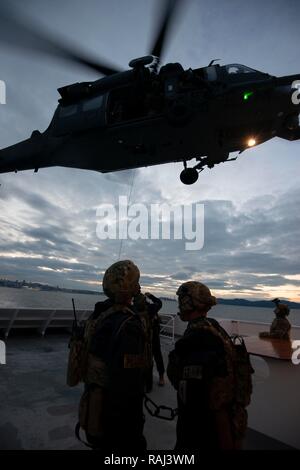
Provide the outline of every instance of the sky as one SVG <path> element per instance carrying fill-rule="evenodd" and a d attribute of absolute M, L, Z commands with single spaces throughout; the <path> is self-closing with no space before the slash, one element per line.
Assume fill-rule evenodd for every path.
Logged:
<path fill-rule="evenodd" d="M 202 172 L 197 183 L 191 186 L 184 186 L 179 180 L 182 164 L 170 164 L 104 175 L 96 172 L 62 168 L 41 169 L 36 175 L 32 171 L 0 175 L 0 278 L 34 281 L 68 287 L 100 290 L 103 273 L 108 266 L 118 260 L 121 247 L 121 259 L 132 259 L 140 268 L 142 289 L 162 295 L 173 296 L 181 283 L 191 279 L 206 283 L 217 297 L 230 298 L 265 299 L 281 297 L 300 302 L 300 263 L 299 259 L 300 219 L 300 142 L 290 142 L 275 138 L 242 154 L 237 161 L 218 165 L 213 169 Z M 258 1 L 226 0 L 186 0 L 181 6 L 180 18 L 174 22 L 164 56 L 164 62 L 180 62 L 184 68 L 205 66 L 213 59 L 220 59 L 220 64 L 241 63 L 276 76 L 300 73 L 299 53 L 300 35 L 298 24 L 300 5 L 297 0 L 262 0 Z M 103 58 L 125 70 L 130 59 L 145 55 L 149 49 L 162 0 L 87 0 L 83 3 L 78 0 L 15 0 L 10 2 L 19 16 L 93 56 Z M 7 103 L 0 106 L 0 144 L 2 148 L 28 138 L 34 129 L 46 130 L 57 105 L 57 88 L 71 83 L 98 79 L 97 73 L 63 61 L 26 52 L 2 45 L 0 49 L 0 79 L 5 81 L 7 89 Z M 119 197 L 131 195 L 130 203 L 185 205 L 204 204 L 204 243 L 202 249 L 191 251 L 185 250 L 185 240 L 123 240 L 101 240 L 97 235 L 97 208 L 103 203 L 117 205 Z"/>

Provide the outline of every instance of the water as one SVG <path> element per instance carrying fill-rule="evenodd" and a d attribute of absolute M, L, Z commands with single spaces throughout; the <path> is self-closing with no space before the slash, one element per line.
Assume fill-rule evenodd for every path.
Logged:
<path fill-rule="evenodd" d="M 72 297 L 75 301 L 75 305 L 77 309 L 93 309 L 96 302 L 104 300 L 104 297 L 100 295 L 99 296 L 90 294 L 79 294 L 51 291 L 43 291 L 24 288 L 19 289 L 13 288 L 0 287 L 0 308 L 49 308 L 72 309 Z"/>
<path fill-rule="evenodd" d="M 213 309 L 209 312 L 209 316 L 218 319 L 226 319 L 241 320 L 253 322 L 271 323 L 273 321 L 274 317 L 273 309 L 269 308 L 251 307 L 247 307 L 231 305 L 225 305 L 219 304 L 212 308 Z M 300 310 L 293 309 L 288 318 L 292 325 L 296 326 L 300 326 Z M 169 301 L 170 302 L 164 302 L 162 311 L 165 313 L 177 313 L 177 303 Z"/>
<path fill-rule="evenodd" d="M 77 294 L 61 292 L 51 292 L 28 289 L 20 289 L 0 287 L 0 308 L 49 308 L 72 309 L 72 298 L 74 298 L 77 309 L 93 309 L 96 302 L 100 301 L 104 299 L 103 295 Z M 224 305 L 218 305 L 212 309 L 210 316 L 217 318 L 226 318 L 249 321 L 270 323 L 274 318 L 274 314 L 272 309 L 265 308 L 247 307 Z M 164 301 L 162 311 L 164 313 L 177 314 L 177 303 L 173 301 Z M 289 320 L 294 326 L 300 326 L 300 309 L 290 311 Z"/>

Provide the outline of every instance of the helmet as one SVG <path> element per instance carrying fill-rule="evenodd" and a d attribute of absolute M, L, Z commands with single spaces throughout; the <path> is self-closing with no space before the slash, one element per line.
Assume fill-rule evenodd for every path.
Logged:
<path fill-rule="evenodd" d="M 132 261 L 128 260 L 119 261 L 110 266 L 106 271 L 103 278 L 102 284 L 104 293 L 112 300 L 117 303 L 122 303 L 124 299 L 135 296 L 140 290 L 139 280 L 140 276 L 140 272 L 138 268 Z"/>
<path fill-rule="evenodd" d="M 217 303 L 215 297 L 211 295 L 210 289 L 205 285 L 199 282 L 195 281 L 189 281 L 182 284 L 179 288 L 176 293 L 179 298 L 179 306 L 181 312 L 190 312 L 197 309 L 202 308 L 204 304 L 209 307 L 209 308 Z"/>
<path fill-rule="evenodd" d="M 290 312 L 290 310 L 288 306 L 286 304 L 278 303 L 276 307 L 275 312 L 279 315 L 283 317 L 286 316 L 288 316 Z"/>

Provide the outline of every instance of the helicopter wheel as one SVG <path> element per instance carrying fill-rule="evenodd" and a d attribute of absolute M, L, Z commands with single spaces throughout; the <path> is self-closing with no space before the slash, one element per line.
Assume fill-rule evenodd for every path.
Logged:
<path fill-rule="evenodd" d="M 183 184 L 189 185 L 194 184 L 198 179 L 198 175 L 199 177 L 198 171 L 194 168 L 186 168 L 181 172 L 180 177 L 180 179 Z"/>

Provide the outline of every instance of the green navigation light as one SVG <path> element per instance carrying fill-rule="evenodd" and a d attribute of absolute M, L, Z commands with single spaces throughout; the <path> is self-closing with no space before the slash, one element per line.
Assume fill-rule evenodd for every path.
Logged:
<path fill-rule="evenodd" d="M 254 93 L 253 91 L 246 91 L 248 92 L 244 92 L 243 98 L 244 100 L 248 100 Z"/>

